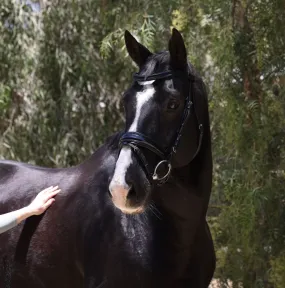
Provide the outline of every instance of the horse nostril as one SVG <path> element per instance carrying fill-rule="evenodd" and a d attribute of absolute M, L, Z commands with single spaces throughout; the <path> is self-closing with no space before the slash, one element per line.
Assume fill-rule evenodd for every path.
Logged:
<path fill-rule="evenodd" d="M 127 198 L 131 197 L 136 196 L 135 190 L 133 186 L 131 186 L 129 190 Z"/>
<path fill-rule="evenodd" d="M 136 193 L 135 189 L 134 188 L 134 183 L 128 174 L 127 176 L 126 174 L 125 181 L 127 185 L 128 185 L 129 189 L 127 197 L 128 199 L 133 198 L 137 196 Z"/>
<path fill-rule="evenodd" d="M 133 186 L 133 182 L 129 175 L 127 174 L 125 177 L 125 182 L 128 186 L 129 188 L 130 186 L 130 190 L 131 190 Z"/>

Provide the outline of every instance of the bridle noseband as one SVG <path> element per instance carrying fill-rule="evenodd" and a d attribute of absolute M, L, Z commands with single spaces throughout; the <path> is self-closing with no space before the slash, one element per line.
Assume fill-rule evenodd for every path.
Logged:
<path fill-rule="evenodd" d="M 187 77 L 190 83 L 189 93 L 185 100 L 185 105 L 183 114 L 180 126 L 177 132 L 176 138 L 171 148 L 168 152 L 162 149 L 148 137 L 138 132 L 127 132 L 122 135 L 120 139 L 119 144 L 120 148 L 127 146 L 131 148 L 141 162 L 145 170 L 147 175 L 150 180 L 158 185 L 161 185 L 168 181 L 172 168 L 172 160 L 177 151 L 185 124 L 192 110 L 193 109 L 197 119 L 199 127 L 199 141 L 197 149 L 191 161 L 194 159 L 200 150 L 202 142 L 203 134 L 203 126 L 199 120 L 197 114 L 195 111 L 195 106 L 193 103 L 194 97 L 194 87 L 195 77 L 189 74 Z M 134 74 L 134 81 L 148 81 L 162 79 L 172 79 L 177 73 L 182 74 L 178 72 L 169 71 L 165 71 L 165 72 L 153 74 L 146 77 L 138 75 L 138 73 Z M 145 148 L 158 156 L 161 160 L 156 166 L 153 173 L 151 171 L 148 163 L 143 153 L 140 148 Z M 160 167 L 166 165 L 167 169 L 165 174 L 159 177 L 158 171 Z"/>

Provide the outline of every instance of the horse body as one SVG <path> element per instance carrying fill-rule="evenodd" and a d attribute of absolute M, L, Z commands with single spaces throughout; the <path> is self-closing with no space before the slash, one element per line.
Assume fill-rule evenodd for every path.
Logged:
<path fill-rule="evenodd" d="M 215 256 L 213 242 L 206 221 L 206 214 L 211 191 L 212 169 L 211 138 L 206 90 L 202 80 L 187 62 L 186 51 L 183 40 L 178 31 L 174 30 L 169 46 L 169 52 L 153 54 L 135 40 L 130 34 L 126 33 L 126 43 L 129 54 L 140 68 L 137 78 L 125 95 L 126 125 L 125 130 L 110 137 L 90 158 L 80 165 L 66 169 L 48 169 L 10 161 L 0 161 L 0 214 L 21 208 L 29 204 L 39 191 L 51 185 L 59 185 L 62 192 L 56 196 L 56 201 L 44 215 L 31 217 L 21 224 L 9 231 L 0 235 L 0 288 L 16 288 L 20 287 L 37 288 L 84 288 L 131 288 L 135 287 L 150 288 L 207 288 L 215 271 Z M 158 166 L 160 156 L 172 169 L 165 181 L 156 184 L 152 178 Z M 171 150 L 170 158 L 163 152 Z M 195 81 L 188 81 L 193 76 Z M 192 114 L 191 106 L 195 106 Z M 181 119 L 181 115 L 187 115 Z"/>

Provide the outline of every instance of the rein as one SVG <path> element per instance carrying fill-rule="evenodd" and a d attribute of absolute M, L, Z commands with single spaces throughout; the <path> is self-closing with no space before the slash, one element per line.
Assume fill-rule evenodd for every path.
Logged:
<path fill-rule="evenodd" d="M 199 121 L 198 116 L 195 110 L 195 103 L 193 103 L 194 97 L 194 87 L 195 77 L 191 75 L 188 75 L 188 79 L 190 83 L 189 93 L 185 101 L 184 111 L 182 117 L 181 123 L 179 128 L 176 134 L 176 138 L 171 148 L 169 153 L 168 153 L 162 149 L 148 137 L 138 132 L 127 132 L 122 135 L 119 142 L 120 149 L 124 146 L 129 146 L 137 156 L 142 163 L 148 177 L 151 181 L 158 185 L 162 185 L 167 182 L 171 173 L 172 169 L 172 160 L 174 156 L 177 152 L 182 135 L 185 124 L 193 109 L 196 116 L 198 124 L 199 132 L 199 140 L 197 149 L 191 161 L 196 157 L 200 150 L 202 142 L 203 134 L 203 124 Z M 172 71 L 165 71 L 165 72 L 153 74 L 147 77 L 138 75 L 138 73 L 134 73 L 134 81 L 148 81 L 162 79 L 173 79 L 176 73 Z M 151 170 L 149 166 L 148 162 L 140 148 L 145 148 L 158 156 L 161 160 L 156 166 L 153 172 Z M 159 176 L 158 171 L 160 167 L 165 165 L 167 166 L 167 172 L 163 175 Z"/>

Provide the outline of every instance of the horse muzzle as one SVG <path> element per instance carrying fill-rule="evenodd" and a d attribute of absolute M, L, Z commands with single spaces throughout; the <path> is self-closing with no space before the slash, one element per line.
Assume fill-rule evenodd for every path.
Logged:
<path fill-rule="evenodd" d="M 130 197 L 128 197 L 132 187 L 131 187 L 124 185 L 119 185 L 121 184 L 111 182 L 109 188 L 110 194 L 114 205 L 124 213 L 127 214 L 138 214 L 143 212 L 145 208 L 144 209 L 144 205 L 136 206 L 132 205 L 131 202 Z"/>

